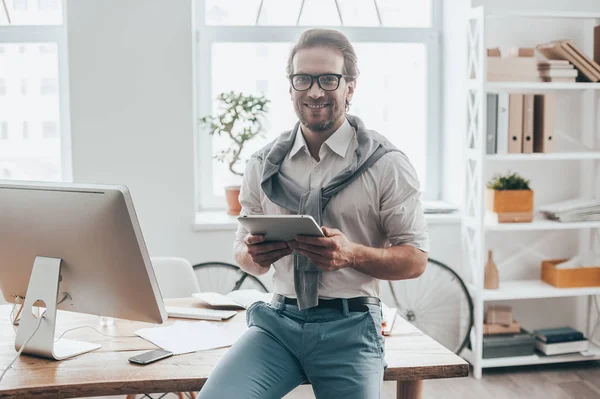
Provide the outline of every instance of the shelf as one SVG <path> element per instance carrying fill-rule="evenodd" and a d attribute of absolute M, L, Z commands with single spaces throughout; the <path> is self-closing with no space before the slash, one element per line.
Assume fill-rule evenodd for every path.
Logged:
<path fill-rule="evenodd" d="M 534 221 L 530 223 L 498 223 L 486 221 L 484 227 L 485 231 L 532 231 L 555 230 L 563 230 L 586 229 L 600 228 L 600 221 L 580 222 L 559 222 L 543 219 L 534 219 Z"/>
<path fill-rule="evenodd" d="M 557 288 L 540 280 L 514 280 L 510 281 L 500 281 L 499 289 L 495 290 L 483 290 L 483 301 L 490 301 L 517 300 L 526 299 L 555 298 L 594 295 L 600 295 L 600 287 L 564 288 Z M 471 285 L 470 289 L 473 289 Z"/>
<path fill-rule="evenodd" d="M 542 153 L 520 154 L 489 154 L 485 156 L 485 159 L 489 161 L 535 161 L 566 160 L 589 160 L 600 159 L 600 152 L 566 152 L 562 153 Z"/>
<path fill-rule="evenodd" d="M 489 359 L 481 359 L 482 368 L 502 367 L 528 365 L 558 363 L 582 361 L 600 360 L 600 347 L 590 341 L 589 344 L 589 348 L 587 352 L 593 355 L 588 356 L 577 353 L 558 355 L 546 356 L 542 354 L 536 354 L 529 356 L 510 357 Z M 472 351 L 466 348 L 465 348 L 461 354 L 466 360 L 473 364 L 474 358 Z"/>
<path fill-rule="evenodd" d="M 600 83 L 576 82 L 568 83 L 570 82 L 485 82 L 483 85 L 483 90 L 492 93 L 510 92 L 523 93 L 539 93 L 559 91 L 588 90 L 600 90 Z M 473 83 L 471 88 L 475 88 L 477 87 L 475 83 Z"/>

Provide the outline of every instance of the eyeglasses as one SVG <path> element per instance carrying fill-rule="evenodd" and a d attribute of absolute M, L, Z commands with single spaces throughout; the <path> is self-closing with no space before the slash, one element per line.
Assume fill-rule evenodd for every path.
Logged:
<path fill-rule="evenodd" d="M 317 75 L 301 74 L 296 74 L 288 75 L 292 86 L 296 91 L 305 91 L 310 90 L 316 80 L 318 85 L 323 91 L 335 91 L 339 87 L 340 79 L 344 76 L 341 74 L 336 74 L 328 73 L 326 74 Z"/>

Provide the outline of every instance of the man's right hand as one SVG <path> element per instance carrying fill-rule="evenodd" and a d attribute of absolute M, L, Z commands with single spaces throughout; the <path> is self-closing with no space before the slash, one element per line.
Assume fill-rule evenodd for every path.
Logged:
<path fill-rule="evenodd" d="M 248 253 L 253 261 L 262 267 L 269 268 L 274 263 L 280 259 L 291 254 L 293 251 L 286 242 L 282 241 L 272 242 L 264 242 L 264 235 L 256 235 L 248 234 L 243 241 L 246 243 Z"/>

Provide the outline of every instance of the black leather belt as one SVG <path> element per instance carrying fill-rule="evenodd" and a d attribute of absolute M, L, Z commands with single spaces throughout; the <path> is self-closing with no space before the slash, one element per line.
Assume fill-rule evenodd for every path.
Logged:
<path fill-rule="evenodd" d="M 368 311 L 368 307 L 364 306 L 370 304 L 380 306 L 380 298 L 366 296 L 362 297 L 347 298 L 349 311 L 356 312 Z M 333 299 L 319 299 L 318 305 L 315 307 L 320 308 L 337 309 L 343 312 L 343 304 L 342 299 L 338 298 Z M 273 301 L 278 302 L 283 302 L 289 305 L 297 305 L 297 299 L 285 297 L 279 294 L 273 294 Z"/>

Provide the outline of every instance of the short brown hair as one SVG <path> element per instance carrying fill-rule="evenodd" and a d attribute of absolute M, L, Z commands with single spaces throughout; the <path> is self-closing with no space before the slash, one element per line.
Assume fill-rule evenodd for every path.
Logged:
<path fill-rule="evenodd" d="M 342 72 L 348 82 L 355 80 L 359 76 L 359 71 L 357 65 L 357 57 L 352 45 L 346 36 L 337 30 L 329 29 L 316 28 L 305 31 L 300 37 L 295 45 L 290 52 L 286 69 L 287 75 L 293 74 L 293 59 L 296 53 L 301 49 L 317 47 L 321 46 L 333 48 L 341 52 L 344 58 L 344 64 Z"/>

